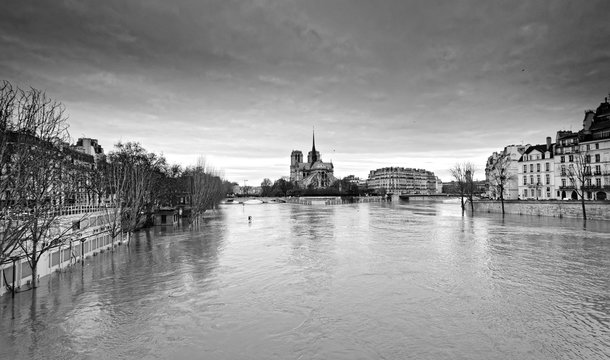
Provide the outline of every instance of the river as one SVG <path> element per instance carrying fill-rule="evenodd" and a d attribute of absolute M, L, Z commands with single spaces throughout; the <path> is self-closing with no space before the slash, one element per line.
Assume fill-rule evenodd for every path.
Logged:
<path fill-rule="evenodd" d="M 514 215 L 484 214 L 462 217 L 457 204 L 436 202 L 398 202 L 329 206 L 307 206 L 282 204 L 224 206 L 195 229 L 158 227 L 137 233 L 131 243 L 87 259 L 84 267 L 77 265 L 43 279 L 39 289 L 0 298 L 0 359 L 609 359 L 610 351 L 610 223 Z"/>

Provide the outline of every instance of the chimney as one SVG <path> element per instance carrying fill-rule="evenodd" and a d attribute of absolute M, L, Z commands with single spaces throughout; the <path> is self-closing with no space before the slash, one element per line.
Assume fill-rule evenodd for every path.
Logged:
<path fill-rule="evenodd" d="M 551 137 L 546 137 L 547 152 L 548 151 L 550 151 L 551 147 L 551 141 L 552 141 Z"/>

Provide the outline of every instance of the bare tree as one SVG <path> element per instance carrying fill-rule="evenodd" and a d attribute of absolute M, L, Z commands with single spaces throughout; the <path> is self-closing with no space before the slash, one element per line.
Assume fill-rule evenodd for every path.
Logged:
<path fill-rule="evenodd" d="M 577 195 L 581 200 L 582 211 L 584 220 L 587 219 L 585 203 L 585 194 L 591 187 L 592 172 L 591 171 L 591 161 L 589 152 L 581 149 L 578 153 L 574 154 L 574 162 L 569 165 L 566 172 L 567 177 L 574 189 Z"/>
<path fill-rule="evenodd" d="M 474 181 L 475 169 L 476 171 L 474 164 L 470 163 L 471 162 L 467 162 L 462 165 L 465 170 L 465 175 L 466 195 L 471 207 L 471 212 L 474 213 L 474 195 L 476 191 L 476 186 Z"/>
<path fill-rule="evenodd" d="M 8 175 L 11 179 L 7 196 L 14 211 L 18 211 L 20 223 L 25 227 L 18 243 L 21 254 L 26 258 L 32 271 L 32 286 L 37 287 L 37 265 L 43 254 L 62 243 L 71 232 L 71 227 L 64 224 L 65 218 L 61 217 L 61 210 L 66 204 L 67 199 L 73 198 L 74 187 L 67 185 L 71 166 L 68 142 L 69 138 L 67 120 L 64 114 L 64 105 L 48 98 L 45 93 L 35 89 L 30 89 L 26 91 L 19 91 L 12 117 L 12 134 L 14 138 L 10 145 L 10 171 Z"/>
<path fill-rule="evenodd" d="M 464 199 L 466 195 L 466 171 L 464 168 L 464 164 L 456 163 L 450 170 L 451 175 L 456 183 L 456 189 L 460 196 L 461 207 L 463 216 L 465 209 L 465 203 Z"/>
<path fill-rule="evenodd" d="M 106 211 L 106 220 L 108 221 L 109 233 L 113 240 L 123 233 L 127 233 L 129 237 L 138 227 L 142 226 L 147 212 L 152 202 L 153 175 L 165 160 L 153 153 L 149 153 L 138 143 L 119 143 L 115 145 L 115 151 L 110 153 L 103 174 L 109 205 Z"/>
<path fill-rule="evenodd" d="M 456 183 L 457 189 L 460 196 L 462 214 L 464 214 L 465 208 L 465 199 L 469 200 L 471 207 L 471 211 L 474 212 L 474 196 L 475 190 L 474 178 L 475 168 L 473 164 L 469 162 L 455 164 L 450 170 L 452 176 Z"/>
<path fill-rule="evenodd" d="M 17 249 L 20 240 L 24 235 L 26 228 L 26 224 L 23 220 L 22 210 L 18 208 L 17 204 L 13 204 L 14 194 L 22 192 L 18 187 L 27 185 L 24 180 L 15 178 L 16 167 L 12 164 L 13 160 L 11 149 L 15 147 L 14 143 L 22 138 L 17 136 L 17 132 L 15 130 L 19 127 L 17 121 L 18 117 L 16 113 L 18 104 L 21 97 L 25 95 L 21 90 L 14 88 L 8 81 L 3 81 L 0 85 L 0 204 L 1 208 L 0 217 L 0 266 L 11 261 L 10 259 Z"/>
<path fill-rule="evenodd" d="M 494 159 L 493 159 L 488 173 L 489 185 L 494 189 L 499 196 L 501 202 L 502 214 L 505 215 L 504 198 L 504 193 L 508 183 L 514 176 L 510 170 L 511 161 L 512 161 L 510 153 L 502 152 Z"/>
<path fill-rule="evenodd" d="M 187 188 L 191 203 L 191 209 L 189 217 L 190 224 L 197 223 L 204 212 L 217 206 L 220 200 L 224 197 L 222 180 L 214 169 L 208 166 L 204 157 L 200 157 L 197 162 L 196 166 L 185 171 L 185 178 L 188 183 Z"/>

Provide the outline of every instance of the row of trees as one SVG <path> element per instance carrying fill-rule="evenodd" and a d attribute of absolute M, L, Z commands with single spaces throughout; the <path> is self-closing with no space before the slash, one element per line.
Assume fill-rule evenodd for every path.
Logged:
<path fill-rule="evenodd" d="M 373 189 L 369 189 L 365 186 L 358 186 L 358 184 L 353 181 L 351 177 L 345 177 L 345 178 L 337 180 L 329 187 L 321 189 L 316 189 L 312 187 L 308 188 L 301 188 L 297 185 L 283 178 L 278 179 L 274 182 L 267 178 L 265 178 L 261 184 L 261 196 L 267 197 L 294 196 L 362 196 L 367 194 L 370 195 L 374 193 Z"/>
<path fill-rule="evenodd" d="M 87 204 L 104 213 L 105 229 L 112 239 L 131 233 L 144 224 L 148 215 L 161 206 L 186 205 L 189 223 L 197 222 L 204 212 L 215 207 L 226 193 L 227 182 L 223 181 L 219 172 L 207 165 L 204 158 L 200 158 L 196 165 L 183 169 L 177 165 L 169 165 L 164 157 L 147 151 L 137 142 L 118 143 L 108 155 L 97 158 L 79 152 L 69 145 L 70 139 L 64 105 L 48 98 L 44 92 L 34 89 L 22 90 L 5 81 L 0 84 L 0 266 L 25 257 L 32 270 L 32 285 L 37 286 L 37 266 L 43 254 L 56 247 L 78 239 L 89 215 L 85 211 L 77 218 L 64 216 L 66 207 Z"/>

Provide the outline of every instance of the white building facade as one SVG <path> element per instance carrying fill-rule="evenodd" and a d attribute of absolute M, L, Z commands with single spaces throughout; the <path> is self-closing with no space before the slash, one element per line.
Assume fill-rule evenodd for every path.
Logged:
<path fill-rule="evenodd" d="M 551 200 L 555 198 L 555 175 L 554 146 L 551 142 L 551 138 L 547 136 L 547 143 L 543 145 L 539 145 L 529 146 L 518 161 L 518 187 L 519 199 Z"/>

